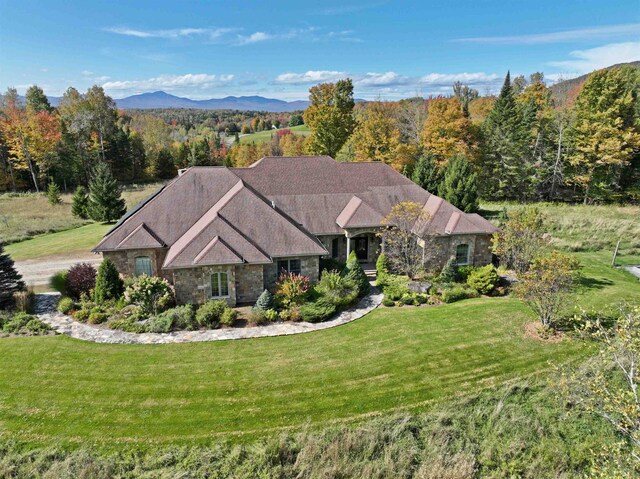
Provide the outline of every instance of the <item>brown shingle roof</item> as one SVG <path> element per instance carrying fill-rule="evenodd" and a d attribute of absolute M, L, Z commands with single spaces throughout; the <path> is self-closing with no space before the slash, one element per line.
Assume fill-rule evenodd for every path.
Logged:
<path fill-rule="evenodd" d="M 198 167 L 190 168 L 123 218 L 103 239 L 93 251 L 105 251 L 135 248 L 168 248 L 164 268 L 177 268 L 208 264 L 225 264 L 237 262 L 260 263 L 270 262 L 275 257 L 328 254 L 326 250 L 313 234 L 344 234 L 343 228 L 377 227 L 395 204 L 405 201 L 418 202 L 430 213 L 430 220 L 419 233 L 437 235 L 491 233 L 497 229 L 480 215 L 463 213 L 452 205 L 422 189 L 387 165 L 379 162 L 341 163 L 325 157 L 266 157 L 247 168 Z"/>

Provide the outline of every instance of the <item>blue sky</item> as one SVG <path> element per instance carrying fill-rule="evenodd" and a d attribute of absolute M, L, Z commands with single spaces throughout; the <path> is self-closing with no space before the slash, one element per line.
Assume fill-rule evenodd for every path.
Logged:
<path fill-rule="evenodd" d="M 515 74 L 543 71 L 549 80 L 579 75 L 613 63 L 640 60 L 640 0 L 606 1 L 539 0 L 535 1 L 382 1 L 352 0 L 317 2 L 246 2 L 138 0 L 60 1 L 0 0 L 0 89 L 14 86 L 22 93 L 29 84 L 38 83 L 49 95 L 59 95 L 70 85 L 83 90 L 95 83 L 101 84 L 114 99 L 147 91 L 161 90 L 195 99 L 253 94 L 290 100 L 306 98 L 310 85 L 349 76 L 354 79 L 356 97 L 368 99 L 395 99 L 409 96 L 449 93 L 451 84 L 458 79 L 484 92 L 497 90 L 508 68 Z"/>

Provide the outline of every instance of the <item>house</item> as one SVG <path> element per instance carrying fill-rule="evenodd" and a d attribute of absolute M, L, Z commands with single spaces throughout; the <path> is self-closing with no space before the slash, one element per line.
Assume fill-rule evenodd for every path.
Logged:
<path fill-rule="evenodd" d="M 265 157 L 248 168 L 190 167 L 123 217 L 93 250 L 114 261 L 120 273 L 127 276 L 144 274 L 161 276 L 174 285 L 177 299 L 181 303 L 201 303 L 210 298 L 225 298 L 231 305 L 254 302 L 264 289 L 273 287 L 281 271 L 300 273 L 314 281 L 319 278 L 319 258 L 329 257 L 344 261 L 352 250 L 362 262 L 374 262 L 382 247 L 376 234 L 382 220 L 396 203 L 407 201 L 419 203 L 430 215 L 430 219 L 415 239 L 434 234 L 438 250 L 431 266 L 440 267 L 453 254 L 459 264 L 483 265 L 491 262 L 490 239 L 496 228 L 477 214 L 466 214 L 442 199 L 422 189 L 382 162 L 340 163 L 327 156 L 311 157 Z"/>

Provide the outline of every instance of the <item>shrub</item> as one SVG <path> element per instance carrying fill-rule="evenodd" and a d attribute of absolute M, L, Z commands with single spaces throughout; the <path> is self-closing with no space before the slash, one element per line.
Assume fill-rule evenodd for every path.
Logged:
<path fill-rule="evenodd" d="M 7 333 L 12 333 L 16 334 L 20 332 L 34 317 L 28 314 L 23 312 L 19 312 L 14 315 L 6 321 L 4 322 L 2 330 Z"/>
<path fill-rule="evenodd" d="M 170 310 L 164 312 L 157 316 L 150 319 L 146 326 L 146 330 L 151 333 L 167 333 L 172 330 L 173 326 L 174 319 L 172 315 L 167 314 Z"/>
<path fill-rule="evenodd" d="M 477 297 L 478 293 L 474 290 L 470 288 L 461 285 L 457 285 L 450 288 L 444 289 L 442 293 L 442 300 L 446 303 L 450 303 L 469 298 Z"/>
<path fill-rule="evenodd" d="M 228 307 L 226 301 L 222 300 L 210 300 L 199 307 L 195 316 L 196 321 L 200 326 L 211 329 L 219 328 L 221 316 Z"/>
<path fill-rule="evenodd" d="M 145 325 L 136 322 L 133 318 L 129 317 L 130 318 L 120 318 L 109 321 L 108 326 L 112 329 L 119 330 L 127 332 L 136 333 L 143 333 L 147 331 Z"/>
<path fill-rule="evenodd" d="M 110 316 L 106 313 L 99 310 L 92 310 L 89 315 L 86 321 L 90 324 L 101 324 L 105 322 L 106 322 L 109 317 Z"/>
<path fill-rule="evenodd" d="M 387 307 L 394 307 L 395 305 L 395 301 L 392 300 L 387 298 L 384 298 L 382 302 L 383 305 Z"/>
<path fill-rule="evenodd" d="M 49 283 L 51 287 L 62 295 L 67 295 L 68 274 L 68 270 L 63 270 L 65 271 L 60 271 L 54 274 L 51 278 Z"/>
<path fill-rule="evenodd" d="M 385 297 L 393 301 L 397 301 L 404 295 L 411 292 L 408 286 L 408 278 L 404 276 L 400 276 L 388 275 L 383 291 Z"/>
<path fill-rule="evenodd" d="M 252 310 L 250 311 L 248 320 L 250 324 L 257 326 L 264 325 L 271 321 L 268 319 L 265 311 L 258 309 L 252 308 Z M 268 310 L 271 311 L 273 310 Z"/>
<path fill-rule="evenodd" d="M 496 287 L 500 279 L 493 265 L 488 265 L 474 270 L 469 276 L 466 283 L 481 294 L 490 294 Z"/>
<path fill-rule="evenodd" d="M 275 322 L 278 318 L 279 317 L 278 312 L 274 309 L 269 309 L 264 312 L 264 314 L 265 318 L 270 322 Z"/>
<path fill-rule="evenodd" d="M 288 321 L 297 322 L 301 320 L 301 316 L 300 309 L 295 306 L 291 308 L 283 310 L 279 314 L 281 321 Z"/>
<path fill-rule="evenodd" d="M 29 334 L 34 335 L 40 335 L 45 334 L 51 330 L 49 326 L 37 318 L 33 318 L 28 321 L 24 328 Z"/>
<path fill-rule="evenodd" d="M 467 282 L 467 280 L 470 274 L 477 269 L 479 269 L 475 267 L 470 265 L 467 265 L 463 266 L 459 266 L 457 267 L 456 276 L 456 281 L 463 282 L 463 283 Z"/>
<path fill-rule="evenodd" d="M 319 264 L 320 268 L 319 267 L 320 271 L 328 270 L 329 271 L 334 270 L 341 271 L 345 268 L 346 264 L 340 261 L 333 258 L 320 258 Z"/>
<path fill-rule="evenodd" d="M 265 311 L 273 308 L 274 304 L 274 297 L 269 291 L 265 289 L 260 295 L 257 300 L 255 304 L 254 308 L 260 310 Z"/>
<path fill-rule="evenodd" d="M 389 266 L 388 261 L 385 254 L 381 253 L 376 261 L 376 273 L 377 271 L 376 280 L 376 286 L 383 287 L 389 274 Z"/>
<path fill-rule="evenodd" d="M 96 273 L 96 269 L 91 265 L 87 263 L 79 263 L 69 268 L 67 279 L 67 291 L 68 295 L 75 299 L 79 299 L 83 293 L 89 294 L 91 290 L 95 287 Z"/>
<path fill-rule="evenodd" d="M 405 293 L 400 299 L 401 302 L 405 305 L 412 305 L 417 304 L 417 301 L 414 295 L 410 293 Z"/>
<path fill-rule="evenodd" d="M 181 305 L 163 312 L 151 320 L 149 328 L 151 330 L 151 323 L 155 320 L 163 318 L 161 322 L 169 322 L 170 326 L 168 331 L 151 331 L 152 332 L 167 332 L 173 330 L 194 330 L 198 328 L 198 325 L 195 320 L 195 313 L 192 305 Z"/>
<path fill-rule="evenodd" d="M 324 270 L 319 282 L 315 285 L 315 290 L 322 295 L 331 303 L 338 307 L 344 307 L 354 302 L 358 296 L 358 289 L 355 283 L 344 277 L 337 271 L 328 271 Z"/>
<path fill-rule="evenodd" d="M 276 297 L 279 303 L 280 303 L 286 308 L 294 304 L 300 304 L 306 296 L 310 287 L 310 281 L 308 277 L 293 273 L 282 273 L 276 285 Z"/>
<path fill-rule="evenodd" d="M 33 288 L 29 287 L 28 289 L 23 291 L 19 291 L 14 294 L 14 303 L 17 310 L 21 312 L 30 314 L 34 312 L 35 304 L 35 294 Z"/>
<path fill-rule="evenodd" d="M 457 267 L 455 261 L 455 257 L 451 257 L 447 262 L 443 268 L 439 276 L 438 277 L 438 281 L 445 283 L 451 283 L 455 282 L 457 274 Z"/>
<path fill-rule="evenodd" d="M 370 284 L 368 279 L 357 258 L 355 251 L 352 251 L 349 256 L 345 269 L 343 271 L 343 276 L 349 281 L 354 283 L 357 287 L 358 297 L 362 297 L 368 294 L 370 290 Z"/>
<path fill-rule="evenodd" d="M 88 309 L 81 309 L 74 312 L 73 317 L 79 321 L 83 322 L 87 320 L 90 314 L 90 310 Z"/>
<path fill-rule="evenodd" d="M 110 259 L 105 258 L 98 269 L 95 285 L 94 294 L 94 300 L 97 302 L 103 302 L 112 299 L 119 299 L 122 295 L 124 291 L 124 283 L 120 277 L 115 265 Z"/>
<path fill-rule="evenodd" d="M 235 322 L 237 318 L 237 311 L 231 308 L 226 308 L 223 312 L 220 317 L 219 321 L 221 325 L 226 326 L 232 326 Z"/>
<path fill-rule="evenodd" d="M 336 306 L 325 298 L 321 298 L 314 302 L 307 303 L 301 306 L 299 310 L 301 319 L 306 322 L 315 323 L 323 321 L 331 317 L 336 311 Z"/>
<path fill-rule="evenodd" d="M 173 289 L 165 279 L 154 277 L 143 275 L 136 278 L 134 282 L 125 290 L 124 297 L 128 304 L 137 304 L 140 308 L 140 314 L 148 316 L 155 315 L 169 308 L 174 303 L 174 296 Z"/>
<path fill-rule="evenodd" d="M 67 297 L 63 297 L 58 303 L 57 307 L 58 311 L 62 313 L 63 314 L 67 314 L 76 307 L 75 303 L 72 298 Z"/>

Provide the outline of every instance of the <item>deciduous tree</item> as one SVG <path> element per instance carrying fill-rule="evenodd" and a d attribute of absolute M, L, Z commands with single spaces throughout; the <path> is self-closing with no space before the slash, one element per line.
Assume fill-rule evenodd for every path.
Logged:
<path fill-rule="evenodd" d="M 464 114 L 461 102 L 458 98 L 437 98 L 428 102 L 428 115 L 421 136 L 421 144 L 426 150 L 434 155 L 439 165 L 444 166 L 449 158 L 455 155 L 460 154 L 469 156 L 473 152 L 474 144 L 472 136 L 470 119 Z"/>

